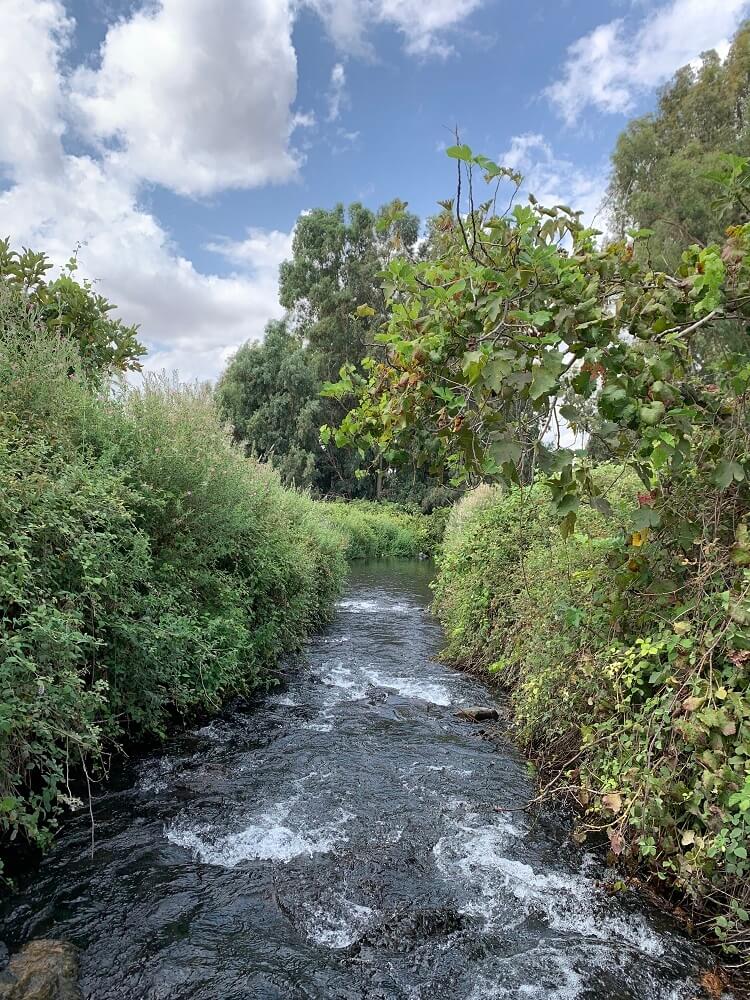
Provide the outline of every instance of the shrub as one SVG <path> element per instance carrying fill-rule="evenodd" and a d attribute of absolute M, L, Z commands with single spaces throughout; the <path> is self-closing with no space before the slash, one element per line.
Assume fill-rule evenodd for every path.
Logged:
<path fill-rule="evenodd" d="M 606 831 L 612 852 L 625 863 L 648 870 L 653 878 L 680 891 L 693 904 L 698 922 L 711 927 L 730 951 L 746 948 L 749 901 L 747 851 L 750 834 L 750 719 L 747 582 L 729 590 L 708 563 L 711 553 L 703 551 L 704 571 L 689 592 L 676 595 L 663 586 L 643 587 L 639 574 L 638 545 L 631 545 L 628 564 L 621 564 L 625 537 L 632 538 L 631 520 L 637 511 L 639 486 L 633 475 L 604 464 L 594 471 L 596 486 L 614 507 L 609 519 L 591 508 L 580 514 L 576 530 L 567 540 L 562 539 L 548 490 L 542 485 L 467 496 L 449 521 L 436 584 L 436 607 L 447 631 L 447 657 L 492 673 L 509 690 L 519 739 L 540 765 L 550 793 L 565 789 L 581 805 L 580 839 L 594 831 Z M 651 539 L 651 560 L 659 560 L 658 541 Z"/>
<path fill-rule="evenodd" d="M 331 501 L 323 504 L 323 510 L 330 524 L 336 527 L 345 537 L 345 557 L 350 560 L 381 558 L 385 556 L 402 557 L 415 557 L 425 550 L 427 539 L 426 528 L 427 518 L 390 503 L 363 501 Z"/>
<path fill-rule="evenodd" d="M 45 845 L 60 809 L 72 799 L 68 774 L 100 771 L 106 754 L 122 739 L 164 735 L 173 721 L 216 709 L 231 695 L 246 694 L 266 682 L 277 657 L 298 647 L 308 632 L 327 618 L 344 575 L 346 538 L 309 497 L 283 488 L 273 470 L 248 459 L 232 445 L 205 391 L 151 379 L 112 398 L 91 388 L 73 342 L 53 336 L 35 306 L 0 288 L 0 825 L 0 831 Z"/>

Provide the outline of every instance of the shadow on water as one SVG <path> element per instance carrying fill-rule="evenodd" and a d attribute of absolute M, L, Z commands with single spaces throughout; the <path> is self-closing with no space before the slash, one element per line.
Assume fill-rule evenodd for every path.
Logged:
<path fill-rule="evenodd" d="M 573 849 L 552 814 L 531 821 L 521 809 L 532 793 L 523 762 L 510 746 L 500 751 L 479 737 L 476 728 L 454 716 L 459 706 L 489 701 L 481 682 L 436 663 L 441 629 L 428 613 L 430 567 L 424 563 L 359 566 L 330 630 L 313 641 L 278 693 L 171 741 L 161 752 L 129 764 L 123 779 L 95 802 L 97 848 L 92 858 L 86 816 L 71 821 L 29 888 L 4 905 L 1 935 L 13 946 L 38 935 L 68 938 L 81 948 L 81 989 L 92 1000 L 282 1000 L 309 998 L 332 1000 L 490 1000 L 503 997 L 554 1000 L 687 1000 L 704 997 L 695 977 L 711 963 L 706 954 L 662 917 L 632 899 L 614 899 L 602 885 L 610 876 L 596 859 Z"/>

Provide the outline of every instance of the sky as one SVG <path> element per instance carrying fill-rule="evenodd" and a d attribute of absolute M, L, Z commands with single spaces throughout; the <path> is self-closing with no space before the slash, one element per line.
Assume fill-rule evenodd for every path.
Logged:
<path fill-rule="evenodd" d="M 659 88 L 679 68 L 712 47 L 722 51 L 750 8 L 750 0 L 248 0 L 0 0 L 0 108 L 0 236 L 47 253 L 60 266 L 78 249 L 79 271 L 118 307 L 118 316 L 139 324 L 149 369 L 177 371 L 182 379 L 214 379 L 240 344 L 262 338 L 266 322 L 284 315 L 277 298 L 277 267 L 290 254 L 295 222 L 305 210 L 360 201 L 374 209 L 398 196 L 423 219 L 455 191 L 455 164 L 444 155 L 458 128 L 462 143 L 524 173 L 526 187 L 544 202 L 563 201 L 601 223 L 610 152 L 628 119 L 654 108 Z"/>

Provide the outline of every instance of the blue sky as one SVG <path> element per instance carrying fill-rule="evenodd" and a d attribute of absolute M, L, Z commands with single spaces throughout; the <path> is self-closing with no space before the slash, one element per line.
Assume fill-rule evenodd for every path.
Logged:
<path fill-rule="evenodd" d="M 232 351 L 246 339 L 259 339 L 267 319 L 281 315 L 275 292 L 277 264 L 289 253 L 295 220 L 308 208 L 358 200 L 374 207 L 398 196 L 423 218 L 453 192 L 454 172 L 443 151 L 455 126 L 472 147 L 522 170 L 536 195 L 572 203 L 594 217 L 604 196 L 609 153 L 627 118 L 653 108 L 658 86 L 707 47 L 723 48 L 750 6 L 745 0 L 485 0 L 2 0 L 5 30 L 0 40 L 3 74 L 0 91 L 5 121 L 0 140 L 0 231 L 63 262 L 80 242 L 81 270 L 118 304 L 124 317 L 139 322 L 153 368 L 178 369 L 183 377 L 214 378 Z"/>

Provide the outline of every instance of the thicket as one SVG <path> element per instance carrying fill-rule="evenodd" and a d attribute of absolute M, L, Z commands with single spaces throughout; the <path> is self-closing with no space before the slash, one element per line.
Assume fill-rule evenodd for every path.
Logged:
<path fill-rule="evenodd" d="M 449 628 L 449 653 L 497 670 L 512 689 L 520 733 L 546 764 L 552 787 L 576 797 L 586 813 L 583 828 L 607 830 L 613 853 L 693 901 L 696 916 L 732 951 L 750 955 L 750 699 L 750 223 L 750 160 L 732 153 L 715 157 L 707 182 L 718 240 L 684 245 L 670 271 L 660 231 L 632 227 L 618 240 L 602 240 L 571 207 L 519 200 L 522 177 L 459 143 L 447 151 L 457 167 L 456 198 L 444 203 L 440 254 L 427 260 L 391 259 L 385 273 L 388 316 L 375 338 L 379 349 L 358 368 L 351 366 L 325 392 L 353 407 L 338 426 L 327 431 L 340 446 L 355 443 L 393 465 L 408 453 L 434 474 L 446 468 L 455 483 L 494 483 L 499 493 L 472 498 L 473 509 L 454 515 L 442 566 L 437 600 Z M 620 470 L 598 469 L 591 454 L 610 456 Z M 683 126 L 691 113 L 690 92 L 682 90 Z"/>
<path fill-rule="evenodd" d="M 346 537 L 345 552 L 347 560 L 374 559 L 386 557 L 414 558 L 420 556 L 433 556 L 441 543 L 448 514 L 448 508 L 437 509 L 427 516 L 416 509 L 385 502 L 357 501 L 330 501 L 322 503 L 323 509 Z"/>
<path fill-rule="evenodd" d="M 110 363 L 95 370 L 80 350 L 80 336 L 71 337 L 53 323 L 33 292 L 14 281 L 0 282 L 0 847 L 19 837 L 42 847 L 49 843 L 62 809 L 74 803 L 77 778 L 95 780 L 105 773 L 108 755 L 123 742 L 164 736 L 172 725 L 219 708 L 229 696 L 244 695 L 267 683 L 278 657 L 298 647 L 307 634 L 327 620 L 344 576 L 346 556 L 361 545 L 360 521 L 378 538 L 377 555 L 417 548 L 409 533 L 415 522 L 388 511 L 353 514 L 283 487 L 276 472 L 233 445 L 207 390 L 147 377 L 140 388 L 109 389 Z"/>
<path fill-rule="evenodd" d="M 517 735 L 539 765 L 547 794 L 565 792 L 581 807 L 577 838 L 605 830 L 613 854 L 682 892 L 693 905 L 696 924 L 713 930 L 729 948 L 741 950 L 746 946 L 750 887 L 747 850 L 750 836 L 750 700 L 745 622 L 726 614 L 733 595 L 707 576 L 695 576 L 677 599 L 660 589 L 642 588 L 634 565 L 622 565 L 622 551 L 630 548 L 641 485 L 631 471 L 602 464 L 593 476 L 613 507 L 609 517 L 587 507 L 569 538 L 562 539 L 549 490 L 544 484 L 470 494 L 449 519 L 436 582 L 436 609 L 447 630 L 447 659 L 488 671 L 510 692 Z M 669 544 L 654 538 L 655 557 L 669 560 Z M 613 587 L 613 576 L 620 574 L 620 587 Z"/>

